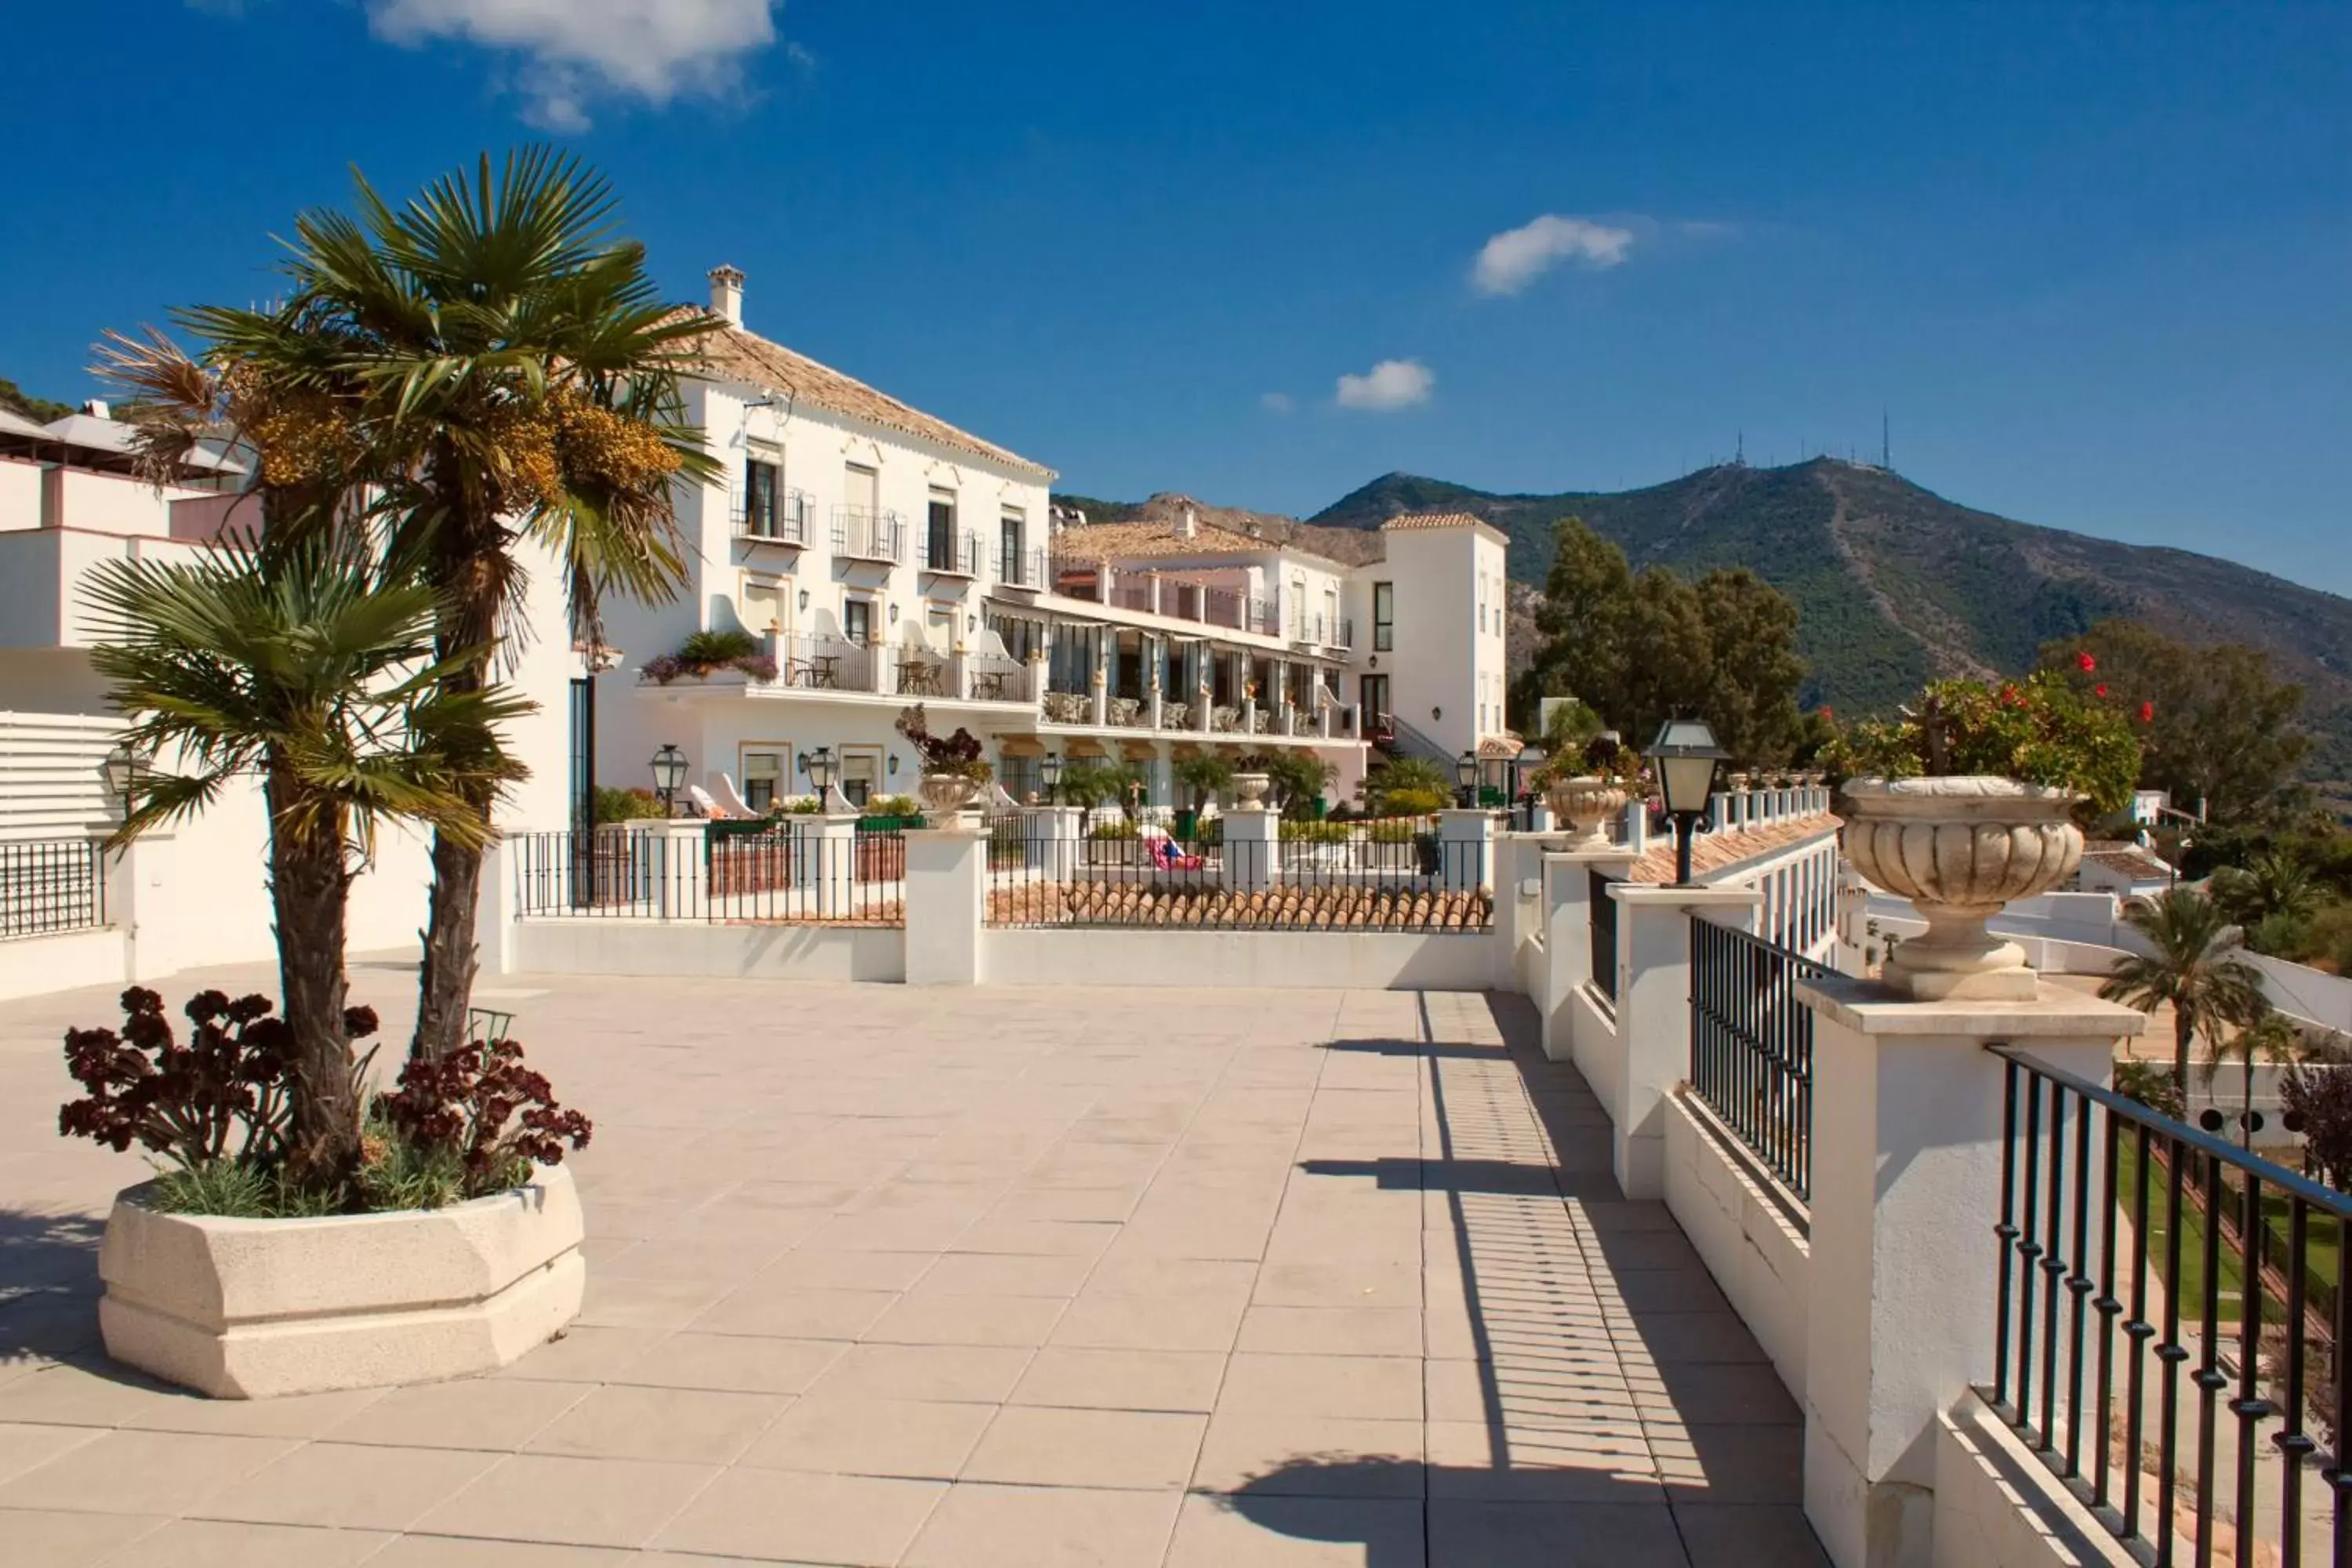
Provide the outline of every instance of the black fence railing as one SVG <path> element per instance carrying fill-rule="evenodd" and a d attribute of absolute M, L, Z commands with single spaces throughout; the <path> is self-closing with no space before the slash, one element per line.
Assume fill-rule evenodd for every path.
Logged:
<path fill-rule="evenodd" d="M 1615 880 L 1592 868 L 1590 873 L 1590 928 L 1591 984 L 1597 991 L 1613 1004 L 1618 998 L 1618 903 L 1608 892 Z"/>
<path fill-rule="evenodd" d="M 906 853 L 903 834 L 895 828 L 825 834 L 813 818 L 803 823 L 788 816 L 773 824 L 707 823 L 699 835 L 620 826 L 602 828 L 592 837 L 568 832 L 520 835 L 506 841 L 515 866 L 518 916 L 537 919 L 621 919 L 719 923 L 788 923 L 902 924 Z"/>
<path fill-rule="evenodd" d="M 100 927 L 105 921 L 102 849 L 95 839 L 73 838 L 0 842 L 0 939 L 74 931 Z"/>
<path fill-rule="evenodd" d="M 2089 1081 L 1996 1045 L 2007 1066 L 1992 1384 L 1984 1393 L 1997 1412 L 2137 1557 L 2155 1564 L 2352 1563 L 2352 1480 L 2338 1458 L 2352 1411 L 2337 1355 L 2348 1334 L 2345 1292 L 2330 1292 L 2331 1311 L 2316 1310 L 2315 1280 L 2335 1280 L 2345 1252 L 2352 1199 Z"/>
<path fill-rule="evenodd" d="M 1003 816 L 991 821 L 987 923 L 998 926 L 1145 926 L 1200 929 L 1357 930 L 1479 932 L 1492 928 L 1492 846 L 1475 840 L 1442 840 L 1427 819 L 1404 818 L 1344 823 L 1284 822 L 1275 841 L 1234 836 L 1223 819 L 1197 820 L 1184 812 L 1168 823 L 1119 819 L 1082 828 L 1076 837 L 1055 836 L 1067 819 L 1051 814 Z"/>
<path fill-rule="evenodd" d="M 1691 1088 L 1721 1121 L 1800 1202 L 1809 1203 L 1812 1120 L 1813 1014 L 1797 995 L 1798 981 L 1829 975 L 1827 967 L 1748 932 L 1718 924 L 1694 914 L 1691 918 Z"/>

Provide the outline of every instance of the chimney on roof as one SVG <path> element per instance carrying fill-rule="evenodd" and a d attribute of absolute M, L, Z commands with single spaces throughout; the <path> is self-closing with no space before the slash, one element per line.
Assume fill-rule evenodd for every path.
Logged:
<path fill-rule="evenodd" d="M 1182 509 L 1173 529 L 1174 536 L 1180 539 L 1192 540 L 1197 538 L 1198 529 L 1194 509 L 1187 503 Z"/>
<path fill-rule="evenodd" d="M 110 420 L 111 416 L 109 404 L 103 400 L 93 399 L 83 402 L 80 411 L 84 415 L 102 420 Z"/>
<path fill-rule="evenodd" d="M 707 274 L 710 284 L 710 313 L 724 318 L 730 325 L 740 327 L 743 321 L 742 304 L 746 274 L 730 264 L 720 264 Z"/>

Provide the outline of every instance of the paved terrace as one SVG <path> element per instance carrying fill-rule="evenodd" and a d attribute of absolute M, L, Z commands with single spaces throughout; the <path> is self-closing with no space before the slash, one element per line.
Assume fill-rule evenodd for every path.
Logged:
<path fill-rule="evenodd" d="M 1540 1059 L 1522 1000 L 1455 994 L 896 988 L 515 977 L 487 992 L 599 1131 L 577 1166 L 592 1231 L 590 1305 L 579 1327 L 494 1379 L 253 1404 L 185 1398 L 110 1367 L 95 1346 L 93 1247 L 109 1197 L 136 1164 L 54 1136 L 62 1027 L 109 1016 L 105 992 L 0 1006 L 0 1543 L 11 1568 L 105 1563 L 461 1568 L 763 1561 L 985 1568 L 1369 1563 L 1373 1568 L 1822 1563 L 1800 1511 L 1799 1413 L 1662 1206 L 1622 1202 L 1607 1173 L 1606 1122 L 1578 1078 Z M 410 977 L 394 964 L 361 964 L 356 992 L 398 1025 Z M 263 970 L 203 975 L 230 990 L 267 984 Z"/>

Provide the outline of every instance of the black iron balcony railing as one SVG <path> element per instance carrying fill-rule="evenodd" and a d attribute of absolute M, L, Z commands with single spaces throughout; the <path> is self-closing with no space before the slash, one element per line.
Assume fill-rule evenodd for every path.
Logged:
<path fill-rule="evenodd" d="M 99 842 L 91 837 L 0 843 L 0 938 L 48 934 L 94 928 L 105 924 L 103 857 Z"/>
<path fill-rule="evenodd" d="M 1613 1005 L 1617 999 L 1618 981 L 1618 903 L 1608 892 L 1615 880 L 1592 868 L 1590 874 L 1590 921 L 1591 984 Z"/>
<path fill-rule="evenodd" d="M 893 564 L 903 563 L 905 544 L 903 522 L 895 511 L 851 505 L 835 505 L 831 511 L 832 545 L 836 554 L 848 558 Z"/>
<path fill-rule="evenodd" d="M 1715 923 L 1696 914 L 1691 917 L 1691 1089 L 1800 1201 L 1809 1202 L 1812 1113 L 1813 1013 L 1797 995 L 1798 981 L 1828 975 L 1826 967 L 1751 933 Z"/>
<path fill-rule="evenodd" d="M 1000 547 L 997 566 L 999 580 L 1007 586 L 1041 589 L 1046 582 L 1045 552 L 1042 547 L 1025 549 Z"/>
<path fill-rule="evenodd" d="M 2340 1359 L 2352 1331 L 2351 1293 L 2333 1289 L 2352 1218 L 2352 1198 L 2015 1048 L 1989 1047 L 2007 1064 L 1991 1386 L 1981 1391 L 1994 1410 L 2135 1555 L 2150 1563 L 2352 1563 L 2352 1482 L 2340 1456 L 2352 1419 L 2352 1389 Z"/>
<path fill-rule="evenodd" d="M 978 536 L 971 531 L 934 529 L 927 529 L 924 536 L 923 568 L 932 573 L 975 576 L 979 574 L 980 553 Z"/>
<path fill-rule="evenodd" d="M 756 495 L 745 491 L 734 497 L 731 516 L 736 536 L 769 542 L 805 545 L 814 505 L 806 491 L 792 489 L 780 494 Z"/>

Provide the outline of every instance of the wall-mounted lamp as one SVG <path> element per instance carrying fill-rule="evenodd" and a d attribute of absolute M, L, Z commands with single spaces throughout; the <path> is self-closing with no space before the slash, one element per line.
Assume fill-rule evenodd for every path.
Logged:
<path fill-rule="evenodd" d="M 674 744 L 665 743 L 656 752 L 650 763 L 657 796 L 662 804 L 666 817 L 672 812 L 676 794 L 683 783 L 688 768 L 688 757 Z"/>
<path fill-rule="evenodd" d="M 797 597 L 798 608 L 804 613 L 809 609 L 811 602 L 811 595 L 809 591 L 803 587 L 799 593 Z"/>
<path fill-rule="evenodd" d="M 900 615 L 900 606 L 894 602 L 888 605 L 887 618 L 890 624 L 895 625 L 898 621 Z"/>

